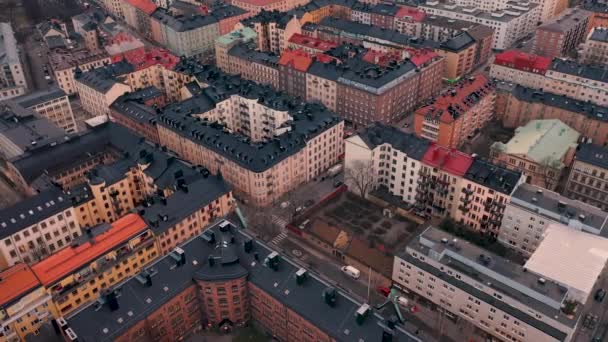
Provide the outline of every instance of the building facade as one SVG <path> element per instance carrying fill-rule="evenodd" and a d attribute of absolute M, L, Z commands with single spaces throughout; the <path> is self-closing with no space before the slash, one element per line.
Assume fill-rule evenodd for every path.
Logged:
<path fill-rule="evenodd" d="M 20 57 L 16 39 L 10 23 L 0 22 L 0 100 L 4 100 L 25 94 L 28 88 L 22 64 Z"/>
<path fill-rule="evenodd" d="M 507 143 L 496 142 L 492 144 L 490 154 L 494 162 L 502 164 L 513 170 L 518 170 L 526 175 L 526 182 L 552 190 L 560 184 L 565 169 L 572 161 L 580 134 L 559 120 L 548 119 L 546 120 L 533 120 L 524 126 L 517 128 L 514 137 Z"/>
<path fill-rule="evenodd" d="M 579 61 L 585 64 L 604 64 L 608 63 L 608 28 L 596 27 L 589 32 L 583 44 L 581 44 L 579 52 Z"/>
<path fill-rule="evenodd" d="M 568 180 L 563 193 L 570 198 L 579 200 L 583 202 L 597 207 L 605 211 L 608 210 L 608 199 L 606 195 L 608 188 L 607 180 L 608 166 L 604 160 L 608 154 L 608 152 L 605 147 L 593 144 L 580 144 L 577 149 L 570 169 Z"/>
<path fill-rule="evenodd" d="M 475 136 L 493 117 L 494 107 L 496 94 L 492 83 L 484 75 L 478 75 L 461 81 L 453 86 L 448 92 L 440 96 L 428 105 L 418 109 L 415 113 L 414 126 L 417 135 L 438 143 L 443 146 L 459 148 L 466 139 Z"/>
<path fill-rule="evenodd" d="M 573 9 L 565 12 L 550 22 L 537 28 L 532 49 L 533 53 L 550 58 L 566 56 L 576 52 L 580 43 L 584 41 L 588 31 L 590 12 L 580 9 Z"/>
<path fill-rule="evenodd" d="M 21 106 L 33 110 L 53 123 L 64 130 L 67 133 L 74 133 L 78 131 L 78 129 L 69 99 L 66 93 L 59 88 L 54 87 L 18 97 L 14 101 Z"/>
<path fill-rule="evenodd" d="M 111 60 L 108 54 L 104 50 L 90 51 L 83 49 L 75 51 L 57 51 L 49 55 L 49 62 L 58 86 L 68 95 L 72 95 L 76 93 L 76 89 L 74 81 L 74 75 L 77 69 L 83 72 L 109 64 Z"/>
<path fill-rule="evenodd" d="M 546 81 L 545 75 L 551 63 L 551 59 L 544 57 L 515 50 L 509 50 L 496 55 L 493 63 L 490 69 L 490 77 L 498 80 L 523 86 L 528 88 L 539 89 L 543 88 Z"/>

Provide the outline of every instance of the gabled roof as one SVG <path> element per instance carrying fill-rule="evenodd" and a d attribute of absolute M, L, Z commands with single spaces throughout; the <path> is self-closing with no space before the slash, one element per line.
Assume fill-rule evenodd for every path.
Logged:
<path fill-rule="evenodd" d="M 460 177 L 464 176 L 469 169 L 473 162 L 473 158 L 469 155 L 457 150 L 458 149 L 444 147 L 432 142 L 429 148 L 422 159 L 423 163 Z"/>
<path fill-rule="evenodd" d="M 42 285 L 28 265 L 19 263 L 5 270 L 0 273 L 0 308 L 5 309 L 13 303 L 26 295 Z"/>

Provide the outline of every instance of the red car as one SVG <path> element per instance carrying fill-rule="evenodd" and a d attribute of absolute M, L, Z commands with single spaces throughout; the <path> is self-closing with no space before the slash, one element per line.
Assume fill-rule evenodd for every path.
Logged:
<path fill-rule="evenodd" d="M 390 293 L 390 288 L 381 286 L 378 286 L 376 289 L 378 293 L 382 294 L 384 297 L 388 297 L 388 296 Z"/>

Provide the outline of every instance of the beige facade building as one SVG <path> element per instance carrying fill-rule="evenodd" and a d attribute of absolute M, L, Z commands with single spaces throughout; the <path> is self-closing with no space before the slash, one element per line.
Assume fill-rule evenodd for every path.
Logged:
<path fill-rule="evenodd" d="M 125 83 L 125 78 L 129 77 L 129 74 L 135 71 L 132 65 L 125 61 L 121 61 L 101 68 L 94 69 L 84 73 L 78 72 L 75 75 L 75 89 L 79 96 L 83 109 L 93 116 L 108 116 L 110 113 L 110 105 L 119 97 L 125 93 L 132 90 L 131 86 Z"/>
<path fill-rule="evenodd" d="M 526 256 L 530 255 L 538 248 L 546 234 L 547 229 L 550 224 L 561 224 L 572 229 L 606 237 L 608 222 L 608 214 L 598 208 L 580 201 L 567 198 L 549 190 L 529 184 L 524 184 L 517 189 L 507 204 L 498 238 L 500 242 Z"/>
<path fill-rule="evenodd" d="M 592 144 L 580 144 L 577 149 L 574 159 L 570 167 L 570 172 L 566 186 L 563 193 L 570 198 L 577 199 L 581 201 L 597 207 L 608 212 L 608 165 L 606 161 L 608 160 L 608 150 L 603 146 Z"/>
<path fill-rule="evenodd" d="M 553 119 L 546 120 L 533 120 L 524 126 L 517 128 L 514 137 L 507 143 L 496 142 L 492 145 L 490 154 L 494 162 L 505 165 L 508 169 L 518 170 L 526 175 L 526 182 L 551 190 L 555 189 L 559 185 L 564 170 L 572 160 L 580 134 L 560 121 Z"/>
<path fill-rule="evenodd" d="M 477 328 L 501 340 L 518 342 L 533 341 L 570 341 L 581 316 L 580 309 L 587 299 L 581 300 L 575 291 L 567 284 L 550 281 L 543 270 L 525 270 L 515 262 L 433 227 L 430 227 L 408 245 L 405 252 L 395 257 L 393 271 L 393 281 L 395 286 L 403 291 L 423 297 L 441 308 L 448 317 L 457 317 L 468 322 Z"/>
<path fill-rule="evenodd" d="M 73 133 L 78 131 L 77 123 L 76 123 L 69 99 L 66 93 L 58 87 L 52 87 L 51 88 L 32 93 L 15 98 L 14 101 L 21 106 L 33 110 L 53 123 L 64 130 L 68 133 Z"/>
<path fill-rule="evenodd" d="M 69 245 L 72 240 L 81 234 L 81 227 L 69 197 L 64 192 L 57 188 L 52 188 L 33 197 L 24 200 L 13 206 L 0 211 L 0 269 L 12 266 L 20 262 L 29 264 L 40 260 L 57 250 Z"/>
<path fill-rule="evenodd" d="M 76 88 L 74 80 L 74 74 L 77 69 L 83 72 L 112 63 L 109 55 L 103 50 L 93 51 L 89 51 L 85 49 L 80 49 L 75 51 L 65 50 L 52 52 L 49 56 L 49 63 L 54 74 L 57 84 L 66 94 L 71 95 L 76 94 Z"/>
<path fill-rule="evenodd" d="M 582 43 L 578 52 L 579 56 L 579 61 L 586 64 L 604 65 L 608 64 L 608 28 L 600 27 L 595 27 L 589 32 L 584 43 Z"/>
<path fill-rule="evenodd" d="M 223 71 L 232 74 L 237 72 L 233 71 L 230 61 L 230 57 L 228 53 L 229 50 L 236 45 L 257 41 L 257 35 L 255 31 L 248 27 L 241 27 L 219 37 L 215 41 L 215 58 L 217 67 Z"/>
<path fill-rule="evenodd" d="M 295 16 L 291 17 L 279 11 L 263 11 L 243 22 L 236 27 L 251 27 L 257 34 L 257 47 L 262 51 L 269 51 L 280 55 L 288 46 L 289 40 L 293 34 L 302 34 L 301 21 Z"/>
<path fill-rule="evenodd" d="M 21 60 L 19 55 L 19 51 L 14 33 L 10 23 L 0 22 L 0 101 L 12 98 L 24 94 L 28 88 Z"/>
<path fill-rule="evenodd" d="M 539 89 L 543 88 L 546 81 L 545 75 L 551 63 L 551 59 L 545 57 L 527 53 L 516 50 L 510 50 L 497 54 L 490 69 L 490 77 L 504 82 L 513 83 L 528 88 Z"/>
<path fill-rule="evenodd" d="M 578 100 L 591 102 L 603 106 L 608 106 L 608 73 L 602 65 L 591 65 L 581 64 L 571 60 L 565 60 L 557 58 L 552 61 L 552 63 L 546 74 L 547 79 L 544 87 L 544 91 L 559 95 L 563 95 Z"/>

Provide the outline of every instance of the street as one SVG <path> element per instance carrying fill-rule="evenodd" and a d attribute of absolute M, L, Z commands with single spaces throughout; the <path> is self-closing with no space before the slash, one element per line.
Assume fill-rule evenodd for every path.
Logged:
<path fill-rule="evenodd" d="M 28 79 L 28 83 L 32 91 L 37 90 L 42 90 L 48 88 L 53 81 L 52 71 L 48 65 L 48 50 L 46 46 L 42 41 L 37 31 L 32 30 L 31 34 L 28 35 L 23 45 L 24 55 L 23 57 L 25 64 L 26 75 Z M 49 81 L 44 77 L 50 77 Z M 47 68 L 47 72 L 45 74 L 45 67 Z"/>

